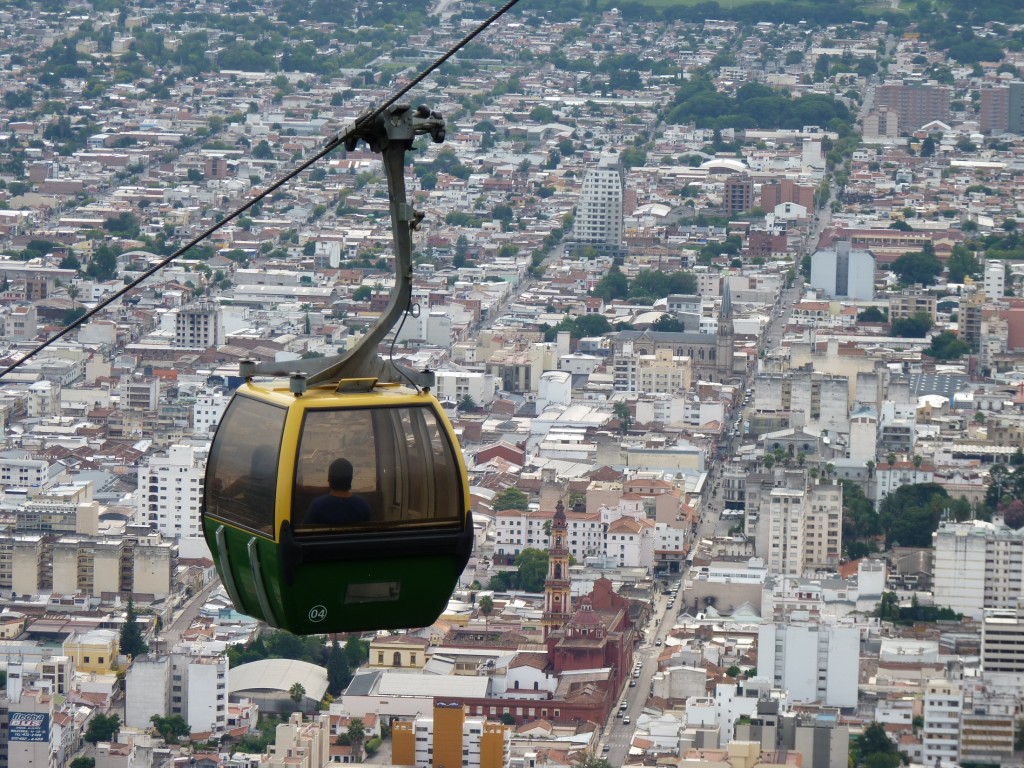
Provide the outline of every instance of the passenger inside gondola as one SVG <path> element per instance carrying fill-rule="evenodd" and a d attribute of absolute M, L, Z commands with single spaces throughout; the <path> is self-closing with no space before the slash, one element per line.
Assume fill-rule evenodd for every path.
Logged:
<path fill-rule="evenodd" d="M 371 516 L 370 504 L 365 498 L 351 491 L 354 470 L 351 462 L 344 458 L 339 458 L 331 463 L 328 473 L 329 492 L 314 499 L 305 516 L 304 522 L 313 525 L 339 525 L 368 522 Z"/>

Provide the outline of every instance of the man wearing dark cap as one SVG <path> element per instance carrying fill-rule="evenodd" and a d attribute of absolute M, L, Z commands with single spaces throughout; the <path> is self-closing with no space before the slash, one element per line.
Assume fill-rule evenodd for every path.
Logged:
<path fill-rule="evenodd" d="M 347 459 L 339 458 L 330 465 L 328 473 L 329 493 L 316 498 L 310 505 L 303 522 L 312 525 L 331 525 L 366 522 L 370 520 L 371 510 L 368 502 L 364 497 L 351 493 L 351 487 L 354 473 L 353 466 Z"/>

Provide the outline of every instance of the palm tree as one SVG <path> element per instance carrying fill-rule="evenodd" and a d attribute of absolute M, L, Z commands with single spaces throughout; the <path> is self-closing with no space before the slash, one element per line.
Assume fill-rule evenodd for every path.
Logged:
<path fill-rule="evenodd" d="M 913 462 L 915 469 L 919 469 L 923 462 L 923 458 L 919 455 L 915 454 L 913 457 Z"/>
<path fill-rule="evenodd" d="M 485 595 L 480 599 L 478 607 L 481 614 L 485 619 L 485 632 L 487 631 L 488 625 L 488 618 L 493 613 L 494 607 L 494 603 L 492 597 L 489 595 Z"/>
<path fill-rule="evenodd" d="M 874 472 L 876 464 L 873 460 L 870 459 L 866 461 L 866 466 L 868 474 L 869 479 L 873 477 Z"/>
<path fill-rule="evenodd" d="M 890 468 L 896 463 L 896 456 L 894 452 L 889 452 L 886 457 L 886 461 Z"/>
<path fill-rule="evenodd" d="M 304 686 L 300 683 L 296 682 L 289 688 L 289 696 L 297 706 L 301 702 L 306 693 Z"/>
<path fill-rule="evenodd" d="M 347 731 L 352 751 L 353 762 L 361 762 L 361 750 L 365 734 L 365 726 L 362 718 L 356 717 L 351 719 Z"/>

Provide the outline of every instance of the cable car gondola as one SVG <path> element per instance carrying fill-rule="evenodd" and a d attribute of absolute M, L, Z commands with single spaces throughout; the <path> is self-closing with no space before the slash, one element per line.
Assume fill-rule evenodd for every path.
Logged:
<path fill-rule="evenodd" d="M 436 143 L 444 140 L 444 124 L 438 114 L 398 105 L 349 135 L 349 150 L 360 138 L 382 154 L 388 183 L 396 261 L 396 282 L 387 311 L 355 348 L 340 357 L 290 362 L 287 366 L 242 364 L 246 383 L 237 390 L 218 426 L 208 460 L 202 516 L 203 529 L 222 580 L 237 610 L 298 634 L 428 626 L 441 614 L 470 556 L 474 539 L 466 469 L 454 430 L 430 389 L 434 374 L 407 369 L 377 356 L 377 345 L 401 316 L 411 309 L 411 232 L 422 217 L 406 203 L 403 172 L 404 156 L 416 135 L 428 133 Z M 327 521 L 309 510 L 331 496 L 358 500 L 358 516 Z M 289 376 L 288 386 L 254 381 L 256 375 Z M 341 467 L 345 487 L 333 488 L 332 465 Z"/>

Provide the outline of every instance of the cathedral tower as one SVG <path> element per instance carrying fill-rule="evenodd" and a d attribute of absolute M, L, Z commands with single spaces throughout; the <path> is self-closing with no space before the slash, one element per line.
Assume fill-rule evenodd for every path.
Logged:
<path fill-rule="evenodd" d="M 542 623 L 545 641 L 552 631 L 562 628 L 569 619 L 571 614 L 571 602 L 569 568 L 569 553 L 567 541 L 567 522 L 563 503 L 559 500 L 553 517 L 549 542 L 548 574 L 545 583 L 545 599 Z"/>

